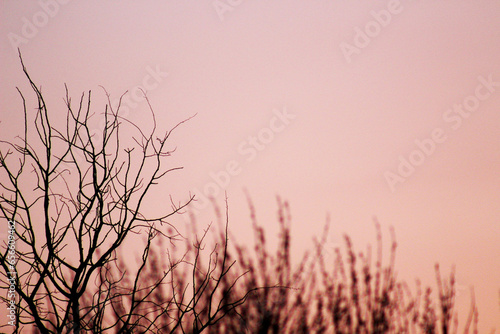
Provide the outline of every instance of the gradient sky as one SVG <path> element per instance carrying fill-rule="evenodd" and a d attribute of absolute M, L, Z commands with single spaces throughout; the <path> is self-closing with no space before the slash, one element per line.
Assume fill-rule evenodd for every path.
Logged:
<path fill-rule="evenodd" d="M 161 125 L 167 128 L 196 113 L 196 117 L 176 131 L 172 144 L 178 147 L 172 162 L 186 168 L 166 180 L 166 187 L 151 197 L 151 208 L 162 204 L 167 192 L 179 200 L 187 198 L 189 190 L 203 196 L 203 192 L 216 192 L 220 204 L 227 190 L 233 232 L 242 241 L 250 230 L 247 206 L 243 189 L 248 189 L 262 221 L 275 222 L 277 194 L 291 203 L 295 246 L 298 253 L 310 246 L 312 236 L 320 234 L 327 214 L 332 218 L 330 245 L 341 241 L 343 232 L 352 236 L 359 250 L 375 241 L 374 216 L 381 222 L 387 240 L 389 227 L 394 225 L 399 245 L 397 267 L 400 276 L 412 284 L 417 277 L 434 286 L 434 263 L 439 262 L 446 273 L 455 264 L 460 292 L 456 303 L 468 306 L 468 286 L 475 286 L 481 331 L 500 326 L 500 203 L 500 2 L 495 0 L 417 1 L 262 0 L 146 1 L 1 1 L 0 135 L 7 140 L 20 133 L 21 101 L 14 86 L 29 92 L 15 49 L 19 46 L 32 77 L 42 87 L 50 107 L 63 111 L 64 82 L 75 100 L 84 91 L 92 90 L 94 107 L 101 112 L 105 101 L 101 85 L 115 98 L 144 84 Z M 148 126 L 148 104 L 132 96 L 127 104 L 130 118 Z M 198 203 L 200 221 L 208 221 L 213 209 Z M 407 175 L 397 176 L 398 171 L 411 160 L 418 164 Z M 229 168 L 233 174 L 227 187 L 221 173 Z M 277 231 L 276 223 L 265 223 L 270 233 Z M 223 187 L 212 185 L 217 174 Z M 423 143 L 429 152 L 423 153 L 417 142 Z M 275 117 L 285 114 L 291 115 L 284 120 Z"/>

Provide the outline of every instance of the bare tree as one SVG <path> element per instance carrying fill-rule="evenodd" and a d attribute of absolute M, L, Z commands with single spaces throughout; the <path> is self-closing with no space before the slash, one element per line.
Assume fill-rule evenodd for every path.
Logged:
<path fill-rule="evenodd" d="M 175 204 L 171 198 L 168 210 L 157 215 L 146 214 L 145 205 L 148 193 L 162 178 L 182 167 L 166 167 L 166 159 L 175 149 L 168 149 L 171 134 L 183 121 L 160 135 L 151 105 L 152 129 L 148 132 L 119 115 L 120 104 L 114 111 L 108 101 L 103 113 L 105 125 L 99 137 L 92 133 L 91 92 L 82 94 L 77 104 L 73 104 L 66 86 L 65 109 L 65 125 L 63 129 L 55 127 L 40 88 L 33 81 L 28 73 L 20 55 L 23 70 L 36 96 L 37 105 L 34 121 L 30 121 L 26 100 L 22 92 L 18 89 L 23 102 L 24 118 L 24 134 L 14 142 L 1 142 L 3 146 L 0 152 L 0 219 L 11 221 L 15 226 L 15 246 L 16 262 L 8 262 L 8 248 L 4 248 L 0 254 L 2 289 L 8 289 L 9 279 L 14 278 L 17 297 L 16 331 L 33 325 L 42 333 L 79 332 L 89 330 L 100 332 L 115 328 L 120 332 L 130 331 L 140 324 L 140 331 L 147 331 L 151 323 L 150 315 L 164 312 L 167 301 L 149 303 L 150 294 L 162 284 L 172 267 L 145 286 L 139 282 L 149 257 L 152 241 L 159 236 L 175 239 L 179 235 L 167 219 L 182 210 L 194 197 L 183 203 Z M 119 278 L 105 274 L 117 267 L 120 251 L 133 234 L 147 235 L 147 240 L 142 251 L 142 257 L 130 286 L 122 290 Z M 116 321 L 109 323 L 104 316 L 109 312 L 116 312 L 117 305 L 125 309 Z M 97 293 L 90 298 L 84 294 L 97 286 Z M 131 138 L 130 147 L 123 144 L 124 138 Z M 128 303 L 116 303 L 128 295 Z M 3 301 L 7 301 L 6 294 L 2 294 Z M 127 137 L 123 136 L 122 131 L 127 131 Z"/>

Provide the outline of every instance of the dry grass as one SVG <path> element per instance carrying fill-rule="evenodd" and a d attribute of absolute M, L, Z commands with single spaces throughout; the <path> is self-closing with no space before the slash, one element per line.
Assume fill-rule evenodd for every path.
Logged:
<path fill-rule="evenodd" d="M 305 333 L 333 333 L 337 334 L 358 333 L 458 333 L 459 328 L 454 305 L 455 295 L 455 277 L 453 269 L 447 278 L 442 276 L 436 264 L 437 296 L 430 287 L 423 289 L 417 281 L 415 294 L 406 283 L 396 279 L 394 266 L 397 246 L 392 229 L 392 242 L 387 264 L 383 264 L 382 243 L 382 233 L 380 225 L 376 222 L 377 244 L 374 260 L 370 246 L 365 253 L 356 253 L 351 239 L 346 235 L 344 250 L 337 249 L 332 263 L 325 263 L 324 248 L 325 238 L 315 241 L 315 247 L 306 253 L 298 264 L 292 264 L 291 253 L 291 224 L 290 211 L 287 203 L 278 201 L 278 222 L 280 230 L 276 252 L 270 252 L 263 227 L 258 224 L 254 207 L 250 201 L 250 213 L 255 235 L 255 242 L 253 251 L 245 246 L 228 242 L 227 216 L 217 210 L 221 232 L 216 233 L 212 226 L 203 231 L 201 237 L 196 236 L 194 231 L 183 256 L 176 257 L 163 245 L 153 248 L 141 283 L 146 288 L 139 290 L 150 299 L 137 311 L 154 318 L 154 326 L 149 330 L 159 333 Z M 477 332 L 477 310 L 472 299 L 470 315 L 459 332 Z M 119 303 L 127 303 L 122 299 L 112 311 L 114 324 L 127 314 L 120 314 Z M 120 284 L 110 289 L 125 289 L 128 283 L 125 275 Z M 152 313 L 148 305 L 163 305 Z M 210 233 L 213 237 L 212 243 L 207 238 Z M 328 225 L 322 235 L 328 235 Z M 140 332 L 140 325 L 133 332 Z M 151 286 L 157 287 L 151 294 Z M 152 319 L 144 322 L 144 328 Z M 122 262 L 121 268 L 128 267 Z"/>
<path fill-rule="evenodd" d="M 131 281 L 139 270 L 118 256 L 114 266 L 108 265 L 102 268 L 96 278 L 95 290 L 83 296 L 83 318 L 88 319 L 83 332 L 104 333 L 333 333 L 338 334 L 427 333 L 459 333 L 477 333 L 478 313 L 472 296 L 469 318 L 459 327 L 454 305 L 455 295 L 455 277 L 454 270 L 444 279 L 437 264 L 436 269 L 437 288 L 434 292 L 430 287 L 422 288 L 418 280 L 414 292 L 406 283 L 398 280 L 394 268 L 397 244 L 391 229 L 392 240 L 388 262 L 384 264 L 381 226 L 375 222 L 376 240 L 376 252 L 374 259 L 370 245 L 365 252 L 356 252 L 350 237 L 344 236 L 344 249 L 336 249 L 334 258 L 328 264 L 324 253 L 328 224 L 323 232 L 323 238 L 315 241 L 315 246 L 304 254 L 299 262 L 291 260 L 291 218 L 288 203 L 278 200 L 278 248 L 270 253 L 264 228 L 258 223 L 254 206 L 249 200 L 250 213 L 255 239 L 253 250 L 236 243 L 229 244 L 227 206 L 225 214 L 216 208 L 219 231 L 210 225 L 198 236 L 196 222 L 192 219 L 192 231 L 186 242 L 184 250 L 176 253 L 172 244 L 164 244 L 160 239 L 139 261 L 140 273 L 137 280 Z M 137 305 L 133 314 L 127 312 L 133 302 Z M 123 327 L 121 323 L 134 323 L 132 327 Z M 106 305 L 98 300 L 111 301 Z M 126 293 L 135 290 L 135 295 Z M 124 321 L 130 317 L 134 321 Z"/>

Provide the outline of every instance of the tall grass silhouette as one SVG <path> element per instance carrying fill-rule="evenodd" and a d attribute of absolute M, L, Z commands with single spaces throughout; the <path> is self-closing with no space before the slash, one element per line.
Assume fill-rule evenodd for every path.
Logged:
<path fill-rule="evenodd" d="M 458 333 L 460 327 L 462 333 L 477 333 L 478 313 L 472 296 L 469 317 L 465 323 L 459 326 L 455 306 L 455 274 L 453 268 L 448 276 L 442 277 L 439 265 L 435 266 L 437 287 L 436 293 L 429 287 L 423 288 L 417 280 L 414 293 L 410 286 L 396 277 L 395 262 L 397 243 L 392 229 L 392 240 L 387 263 L 383 259 L 382 231 L 379 223 L 375 221 L 376 241 L 375 255 L 370 247 L 364 252 L 356 252 L 350 236 L 344 236 L 344 246 L 336 250 L 332 261 L 325 261 L 324 250 L 328 228 L 326 224 L 322 239 L 314 241 L 314 247 L 305 252 L 299 261 L 292 261 L 291 218 L 289 204 L 278 199 L 278 217 L 279 231 L 277 248 L 271 252 L 264 228 L 258 222 L 255 208 L 249 200 L 250 216 L 255 237 L 253 249 L 229 240 L 227 204 L 225 214 L 216 206 L 219 232 L 209 225 L 200 236 L 196 236 L 197 222 L 192 218 L 192 233 L 181 256 L 177 256 L 170 245 L 159 244 L 152 248 L 149 260 L 145 262 L 141 282 L 129 282 L 127 278 L 130 266 L 121 261 L 118 267 L 105 269 L 103 275 L 120 276 L 120 280 L 102 279 L 99 283 L 120 282 L 107 288 L 107 294 L 134 284 L 141 284 L 140 295 L 129 298 L 150 298 L 132 315 L 123 313 L 121 304 L 130 302 L 121 290 L 120 299 L 115 301 L 113 311 L 106 315 L 110 324 L 119 323 L 121 318 L 131 316 L 149 318 L 144 323 L 145 332 L 138 326 L 129 332 L 182 333 L 322 333 L 348 334 L 353 333 Z M 100 287 L 93 298 L 104 291 Z M 116 332 L 127 332 L 122 329 Z"/>

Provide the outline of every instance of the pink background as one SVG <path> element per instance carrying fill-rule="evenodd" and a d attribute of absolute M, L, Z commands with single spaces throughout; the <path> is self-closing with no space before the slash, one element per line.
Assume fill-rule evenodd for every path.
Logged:
<path fill-rule="evenodd" d="M 1 1 L 0 46 L 2 61 L 0 69 L 0 132 L 2 139 L 11 139 L 21 131 L 21 101 L 14 87 L 19 86 L 33 102 L 33 96 L 22 73 L 12 38 L 25 38 L 18 44 L 33 79 L 42 86 L 50 108 L 63 112 L 64 82 L 76 101 L 83 91 L 93 90 L 94 111 L 102 112 L 104 103 L 103 85 L 115 98 L 147 80 L 152 88 L 147 92 L 160 123 L 165 129 L 198 112 L 197 116 L 176 131 L 171 143 L 178 148 L 171 162 L 186 168 L 165 180 L 166 187 L 151 194 L 151 211 L 163 204 L 168 193 L 178 200 L 186 199 L 190 190 L 202 196 L 205 190 L 217 192 L 216 198 L 222 205 L 224 189 L 228 194 L 232 230 L 239 241 L 246 241 L 250 226 L 243 188 L 249 192 L 270 235 L 277 231 L 275 195 L 288 199 L 292 209 L 295 252 L 299 254 L 312 245 L 311 238 L 320 234 L 328 212 L 333 224 L 328 244 L 342 243 L 342 233 L 349 233 L 360 251 L 375 241 L 374 216 L 381 222 L 387 242 L 389 226 L 394 226 L 399 244 L 397 263 L 398 275 L 412 284 L 417 277 L 434 287 L 434 263 L 439 262 L 444 273 L 455 263 L 459 293 L 457 304 L 463 308 L 469 305 L 468 285 L 475 286 L 481 333 L 500 326 L 499 290 L 500 286 L 500 83 L 456 129 L 446 119 L 449 109 L 475 95 L 480 76 L 500 82 L 500 2 L 492 0 L 464 1 L 342 1 L 338 0 L 168 1 L 12 1 Z M 401 159 L 418 158 L 416 140 L 429 139 L 436 128 L 442 129 L 445 140 L 435 146 L 407 178 L 390 189 L 385 173 L 396 172 Z M 131 99 L 129 117 L 145 126 L 150 125 L 146 102 Z M 347 44 L 355 48 L 357 30 L 371 29 L 359 51 L 346 58 L 341 49 Z M 237 167 L 228 180 L 219 180 L 223 187 L 206 186 L 233 160 Z M 198 215 L 202 224 L 208 223 L 213 215 L 212 207 L 199 205 Z M 285 110 L 294 117 L 284 126 L 273 120 L 275 112 Z M 374 18 L 389 7 L 393 11 L 381 27 Z M 157 67 L 163 74 L 155 81 L 147 78 Z M 249 136 L 260 136 L 258 150 L 253 148 Z M 30 32 L 26 22 L 35 22 L 40 26 Z M 225 4 L 227 11 L 217 13 L 216 5 Z M 282 130 L 269 132 L 270 121 Z M 186 221 L 180 217 L 176 222 L 181 227 Z"/>

